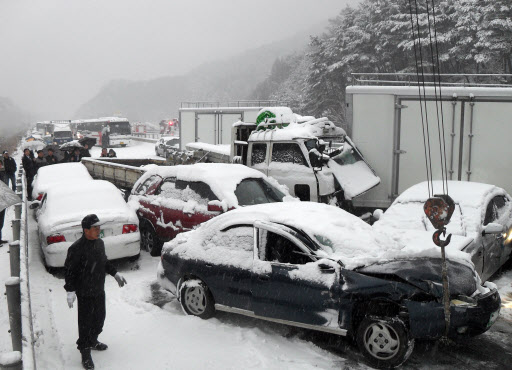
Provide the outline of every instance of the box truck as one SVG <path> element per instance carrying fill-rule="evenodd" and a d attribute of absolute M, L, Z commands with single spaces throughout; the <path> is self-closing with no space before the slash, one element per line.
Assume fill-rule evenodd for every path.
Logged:
<path fill-rule="evenodd" d="M 458 86 L 443 85 L 441 89 L 431 86 L 421 89 L 422 105 L 420 102 L 418 86 L 367 85 L 351 85 L 346 88 L 346 100 L 348 133 L 357 144 L 359 149 L 381 178 L 381 184 L 354 200 L 354 206 L 374 208 L 387 208 L 398 195 L 412 185 L 427 180 L 421 110 L 428 115 L 433 179 L 441 179 L 441 166 L 439 144 L 439 133 L 437 123 L 437 112 L 439 111 L 439 121 L 444 127 L 447 174 L 448 180 L 471 181 L 493 184 L 504 188 L 508 193 L 512 193 L 512 147 L 509 142 L 512 135 L 512 88 L 494 85 Z M 441 92 L 442 114 L 440 101 L 436 104 L 436 93 L 438 98 Z"/>

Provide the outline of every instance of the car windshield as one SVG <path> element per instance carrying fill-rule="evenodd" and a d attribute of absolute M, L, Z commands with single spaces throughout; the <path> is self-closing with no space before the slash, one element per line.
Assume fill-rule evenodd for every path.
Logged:
<path fill-rule="evenodd" d="M 59 138 L 72 137 L 72 135 L 71 131 L 57 131 L 55 132 L 54 133 L 54 137 Z"/>
<path fill-rule="evenodd" d="M 260 204 L 278 202 L 282 202 L 285 194 L 262 179 L 253 178 L 243 179 L 234 192 L 238 200 L 239 206 L 244 206 Z"/>
<path fill-rule="evenodd" d="M 166 145 L 171 146 L 171 145 L 175 145 L 179 144 L 179 139 L 170 139 L 172 140 L 168 140 L 166 143 Z"/>

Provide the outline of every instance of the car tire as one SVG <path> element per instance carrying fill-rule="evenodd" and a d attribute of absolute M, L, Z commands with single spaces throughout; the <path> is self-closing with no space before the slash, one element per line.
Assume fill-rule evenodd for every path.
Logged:
<path fill-rule="evenodd" d="M 365 317 L 356 330 L 356 341 L 359 348 L 369 363 L 376 368 L 387 369 L 395 368 L 403 364 L 408 358 L 412 352 L 414 347 L 414 339 L 409 338 L 409 332 L 404 322 L 399 318 Z"/>
<path fill-rule="evenodd" d="M 141 224 L 140 231 L 141 249 L 144 249 L 149 252 L 151 256 L 160 256 L 163 244 L 158 237 L 150 224 L 149 226 L 147 221 Z"/>
<path fill-rule="evenodd" d="M 196 316 L 205 319 L 209 319 L 215 314 L 215 310 L 213 296 L 205 283 L 198 279 L 190 279 L 181 283 L 178 289 L 181 307 L 186 314 Z"/>

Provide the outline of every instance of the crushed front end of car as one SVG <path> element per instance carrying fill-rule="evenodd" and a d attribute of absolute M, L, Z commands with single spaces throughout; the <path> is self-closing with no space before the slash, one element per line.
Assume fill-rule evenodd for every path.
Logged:
<path fill-rule="evenodd" d="M 359 274 L 390 282 L 382 285 L 380 297 L 373 291 L 373 297 L 368 297 L 369 301 L 387 302 L 395 304 L 397 312 L 408 322 L 411 338 L 436 339 L 443 337 L 445 333 L 445 316 L 442 298 L 443 294 L 441 266 L 441 259 L 418 258 L 407 260 L 398 260 L 370 265 L 356 270 Z M 498 317 L 501 303 L 499 293 L 493 284 L 480 285 L 480 279 L 472 266 L 452 261 L 447 261 L 450 296 L 450 318 L 449 339 L 456 339 L 462 336 L 472 336 L 482 334 L 492 326 Z"/>

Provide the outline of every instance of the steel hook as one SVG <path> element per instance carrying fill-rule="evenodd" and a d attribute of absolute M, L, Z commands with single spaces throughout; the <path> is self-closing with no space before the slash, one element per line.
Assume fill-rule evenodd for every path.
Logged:
<path fill-rule="evenodd" d="M 433 242 L 438 246 L 440 247 L 444 247 L 448 245 L 450 243 L 452 234 L 449 234 L 447 238 L 444 240 L 441 239 L 441 233 L 444 237 L 446 234 L 446 228 L 443 227 L 442 229 L 439 229 L 435 231 L 432 238 L 433 238 Z"/>

